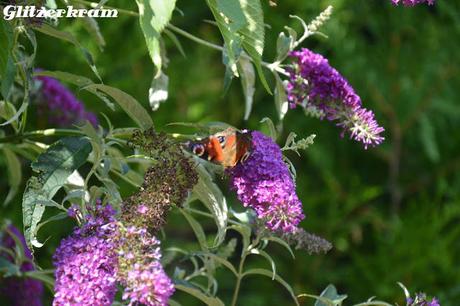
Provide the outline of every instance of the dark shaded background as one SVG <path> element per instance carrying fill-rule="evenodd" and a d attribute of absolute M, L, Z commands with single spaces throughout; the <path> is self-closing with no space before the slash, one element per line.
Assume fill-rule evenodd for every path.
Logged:
<path fill-rule="evenodd" d="M 346 77 L 360 95 L 365 106 L 373 110 L 380 124 L 384 125 L 386 141 L 380 147 L 366 150 L 359 144 L 339 137 L 339 131 L 332 123 L 305 117 L 300 109 L 290 111 L 285 118 L 282 142 L 291 130 L 302 136 L 317 134 L 316 143 L 299 157 L 290 155 L 297 169 L 297 189 L 307 215 L 302 227 L 329 239 L 336 246 L 328 255 L 312 256 L 298 251 L 294 262 L 285 250 L 275 247 L 270 249 L 278 265 L 278 273 L 294 286 L 295 292 L 318 294 L 330 283 L 334 283 L 341 293 L 349 294 L 349 302 L 361 302 L 372 296 L 403 304 L 403 294 L 395 282 L 401 281 L 413 292 L 422 290 L 439 297 L 443 306 L 458 305 L 460 298 L 460 226 L 460 112 L 458 91 L 460 87 L 460 1 L 438 0 L 434 7 L 423 5 L 413 8 L 393 7 L 388 0 L 357 0 L 313 1 L 281 0 L 275 8 L 264 1 L 265 19 L 267 23 L 265 61 L 273 61 L 277 36 L 285 24 L 300 30 L 300 25 L 287 15 L 296 14 L 308 21 L 312 19 L 328 5 L 333 5 L 335 9 L 332 19 L 321 29 L 330 39 L 317 36 L 311 37 L 302 45 L 326 56 L 332 65 Z M 248 122 L 243 122 L 244 100 L 239 82 L 235 80 L 226 96 L 222 96 L 224 68 L 220 53 L 179 37 L 187 56 L 182 57 L 171 41 L 166 39 L 169 61 L 166 71 L 170 78 L 170 99 L 152 116 L 158 129 L 163 129 L 166 123 L 177 121 L 201 122 L 224 121 L 239 127 L 260 128 L 259 121 L 264 117 L 276 118 L 273 98 L 267 94 L 259 82 L 252 115 Z M 122 15 L 117 20 L 100 20 L 101 30 L 108 44 L 102 53 L 79 22 L 63 21 L 60 27 L 76 34 L 81 42 L 91 50 L 105 83 L 128 92 L 148 107 L 147 92 L 152 78 L 153 68 L 136 18 Z M 72 45 L 38 34 L 39 41 L 37 66 L 51 70 L 60 70 L 92 77 L 92 73 L 79 52 Z M 198 36 L 217 43 L 222 42 L 217 29 L 203 20 L 212 18 L 204 1 L 182 1 L 177 3 L 184 16 L 175 11 L 172 23 Z M 287 292 L 267 278 L 247 278 L 242 287 L 240 305 L 291 305 Z M 172 212 L 164 246 L 178 244 L 183 248 L 196 249 L 192 232 L 179 217 Z M 38 251 L 38 260 L 46 267 L 60 238 L 68 234 L 73 224 L 60 224 L 47 228 L 53 236 L 44 249 Z M 79 96 L 91 110 L 107 114 L 117 126 L 134 126 L 122 112 L 112 112 L 93 96 L 79 92 Z M 228 303 L 233 289 L 233 278 L 226 270 L 218 271 L 221 295 Z M 20 195 L 7 210 L 6 215 L 20 225 Z M 136 11 L 135 2 L 110 0 L 109 5 Z M 191 306 L 196 300 L 178 294 L 175 298 Z M 133 190 L 122 185 L 123 195 L 129 195 Z M 233 200 L 230 205 L 240 209 L 240 204 Z M 7 182 L 2 178 L 2 191 Z M 303 301 L 305 305 L 311 305 L 312 301 Z"/>

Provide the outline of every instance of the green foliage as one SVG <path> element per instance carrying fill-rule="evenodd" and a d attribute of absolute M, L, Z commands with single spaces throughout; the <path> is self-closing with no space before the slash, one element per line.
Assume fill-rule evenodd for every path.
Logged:
<path fill-rule="evenodd" d="M 16 72 L 16 68 L 14 64 L 13 53 L 12 51 L 13 47 L 13 33 L 12 29 L 11 24 L 2 19 L 0 22 L 0 68 L 1 84 L 0 91 L 4 99 L 8 99 L 10 90 L 13 83 Z"/>
<path fill-rule="evenodd" d="M 61 139 L 50 147 L 47 151 L 40 155 L 37 160 L 32 165 L 32 169 L 38 174 L 29 178 L 23 197 L 23 215 L 24 233 L 27 244 L 32 251 L 34 247 L 41 247 L 43 244 L 38 241 L 36 237 L 39 223 L 44 213 L 46 206 L 56 206 L 62 209 L 64 208 L 52 200 L 54 196 L 74 171 L 78 169 L 87 159 L 92 149 L 89 141 L 85 138 L 70 137 Z"/>
<path fill-rule="evenodd" d="M 161 48 L 161 33 L 170 20 L 173 11 L 175 7 L 175 0 L 163 0 L 159 1 L 145 0 L 136 0 L 139 11 L 139 20 L 141 28 L 144 34 L 148 50 L 151 58 L 157 70 L 156 76 L 160 75 L 162 68 L 163 62 Z"/>

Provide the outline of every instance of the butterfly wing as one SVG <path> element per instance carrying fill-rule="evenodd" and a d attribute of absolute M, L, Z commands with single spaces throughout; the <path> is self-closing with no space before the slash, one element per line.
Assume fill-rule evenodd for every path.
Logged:
<path fill-rule="evenodd" d="M 223 166 L 223 167 L 227 168 L 236 166 L 241 160 L 248 156 L 250 149 L 251 141 L 249 133 L 242 133 L 232 128 L 228 128 L 228 129 L 210 136 L 201 141 L 189 143 L 189 150 L 199 157 Z"/>

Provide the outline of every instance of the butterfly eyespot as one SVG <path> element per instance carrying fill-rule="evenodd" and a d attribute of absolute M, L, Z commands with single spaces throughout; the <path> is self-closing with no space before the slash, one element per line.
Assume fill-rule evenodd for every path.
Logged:
<path fill-rule="evenodd" d="M 241 164 L 245 163 L 250 156 L 250 152 L 248 150 L 247 153 L 246 151 L 242 157 L 241 156 L 240 163 L 243 163 Z"/>
<path fill-rule="evenodd" d="M 224 145 L 226 141 L 226 137 L 224 136 L 217 136 L 217 138 L 219 142 L 221 145 L 221 146 L 225 146 Z"/>
<path fill-rule="evenodd" d="M 192 147 L 192 150 L 193 154 L 197 155 L 198 156 L 202 156 L 204 154 L 205 150 L 204 146 L 201 144 L 197 144 Z"/>

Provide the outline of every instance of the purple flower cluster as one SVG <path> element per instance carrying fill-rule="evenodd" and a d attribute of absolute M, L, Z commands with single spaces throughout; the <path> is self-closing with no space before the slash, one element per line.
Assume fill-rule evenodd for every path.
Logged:
<path fill-rule="evenodd" d="M 109 205 L 103 206 L 98 203 L 92 214 L 87 216 L 87 222 L 80 228 L 76 228 L 71 236 L 62 241 L 54 256 L 54 264 L 56 268 L 56 274 L 55 294 L 53 305 L 57 306 L 64 305 L 111 305 L 117 291 L 117 284 L 124 285 L 123 299 L 128 301 L 130 305 L 162 306 L 167 304 L 169 298 L 174 291 L 174 285 L 164 271 L 160 261 L 161 255 L 158 240 L 145 229 L 133 226 L 126 228 L 115 219 L 115 211 Z M 80 214 L 73 206 L 71 215 L 76 216 Z M 139 213 L 146 213 L 141 209 Z"/>
<path fill-rule="evenodd" d="M 440 306 L 440 305 L 439 301 L 435 298 L 430 299 L 432 300 L 427 299 L 426 294 L 422 293 L 417 293 L 419 294 L 416 294 L 415 298 L 410 298 L 412 297 L 407 298 L 406 303 L 407 301 L 407 306 Z"/>
<path fill-rule="evenodd" d="M 252 146 L 249 158 L 244 163 L 240 163 L 229 171 L 231 188 L 237 192 L 237 196 L 244 206 L 254 209 L 258 217 L 263 220 L 268 228 L 273 231 L 293 232 L 304 217 L 302 210 L 302 204 L 298 198 L 295 191 L 295 184 L 285 163 L 280 148 L 272 139 L 257 131 L 251 132 L 252 140 Z"/>
<path fill-rule="evenodd" d="M 17 306 L 41 306 L 42 304 L 41 300 L 43 293 L 43 286 L 41 282 L 37 280 L 29 278 L 8 277 L 0 281 L 0 300 L 5 302 L 8 301 L 8 305 Z M 28 261 L 23 262 L 20 268 L 21 273 L 35 270 L 32 261 L 32 256 L 30 250 L 27 248 L 24 236 L 20 232 L 17 228 L 10 224 L 5 232 L 1 242 L 1 246 L 9 250 L 14 251 L 16 244 L 12 234 L 20 241 L 24 250 L 24 254 Z M 1 252 L 0 257 L 4 257 L 11 262 L 15 259 L 5 252 Z"/>
<path fill-rule="evenodd" d="M 50 123 L 55 124 L 61 127 L 66 127 L 83 122 L 88 121 L 94 126 L 97 126 L 98 122 L 96 115 L 94 113 L 86 111 L 82 102 L 81 102 L 63 85 L 57 80 L 51 77 L 45 76 L 36 76 L 35 80 L 39 82 L 40 86 L 39 114 L 43 116 L 47 116 Z"/>
<path fill-rule="evenodd" d="M 414 6 L 418 4 L 427 3 L 430 5 L 432 5 L 434 4 L 435 0 L 391 0 L 392 4 L 397 6 L 400 4 L 402 4 L 404 6 Z"/>
<path fill-rule="evenodd" d="M 116 246 L 112 238 L 116 233 L 117 229 L 114 217 L 114 210 L 109 206 L 99 206 L 96 210 L 94 216 L 89 216 L 87 223 L 80 228 L 77 228 L 71 236 L 62 240 L 60 245 L 56 251 L 53 258 L 56 269 L 55 274 L 56 279 L 55 288 L 55 294 L 53 305 L 57 306 L 64 305 L 111 305 L 113 301 L 116 291 L 117 258 L 115 250 Z"/>
<path fill-rule="evenodd" d="M 305 48 L 299 51 L 294 51 L 289 54 L 295 61 L 289 70 L 290 78 L 287 84 L 286 89 L 291 108 L 295 108 L 298 104 L 307 109 L 315 109 L 324 117 L 331 121 L 338 121 L 337 126 L 342 128 L 341 136 L 343 137 L 345 133 L 349 133 L 351 138 L 363 143 L 365 147 L 379 145 L 384 139 L 380 134 L 385 130 L 377 124 L 373 112 L 362 107 L 361 99 L 347 81 L 337 70 L 330 66 L 328 60 L 321 55 L 319 55 Z"/>
<path fill-rule="evenodd" d="M 169 298 L 175 291 L 174 285 L 171 280 L 166 274 L 160 262 L 161 256 L 159 245 L 160 243 L 155 237 L 151 235 L 144 229 L 132 226 L 129 226 L 121 236 L 121 241 L 118 253 L 120 260 L 120 272 L 118 277 L 120 281 L 125 287 L 122 298 L 129 301 L 129 305 L 136 305 L 140 304 L 148 306 L 158 306 L 167 305 Z"/>

